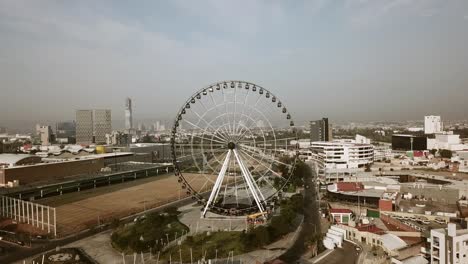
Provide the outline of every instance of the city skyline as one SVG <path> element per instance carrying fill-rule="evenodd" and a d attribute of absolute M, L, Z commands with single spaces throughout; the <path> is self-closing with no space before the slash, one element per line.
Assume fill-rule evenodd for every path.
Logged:
<path fill-rule="evenodd" d="M 445 120 L 466 118 L 468 52 L 468 1 L 431 1 L 354 1 L 256 2 L 249 1 L 236 4 L 206 1 L 195 4 L 176 1 L 165 3 L 145 2 L 138 6 L 121 3 L 95 2 L 63 3 L 58 2 L 0 1 L 0 31 L 2 38 L 0 53 L 0 68 L 2 83 L 2 102 L 0 106 L 0 122 L 8 127 L 12 123 L 72 120 L 76 109 L 102 107 L 113 111 L 116 120 L 124 120 L 124 106 L 122 102 L 127 96 L 133 98 L 135 120 L 172 120 L 178 110 L 193 92 L 216 81 L 227 79 L 239 79 L 258 83 L 281 97 L 299 123 L 327 116 L 332 120 L 414 120 L 430 114 L 442 115 Z"/>

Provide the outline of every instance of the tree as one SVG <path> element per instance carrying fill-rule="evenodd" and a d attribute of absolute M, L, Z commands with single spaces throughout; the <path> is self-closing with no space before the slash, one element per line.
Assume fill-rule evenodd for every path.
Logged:
<path fill-rule="evenodd" d="M 270 240 L 270 236 L 267 227 L 263 226 L 256 227 L 253 231 L 255 239 L 255 243 L 257 246 L 261 246 L 269 244 Z"/>
<path fill-rule="evenodd" d="M 439 153 L 442 158 L 445 158 L 450 159 L 452 156 L 452 151 L 446 149 L 442 149 L 438 151 L 440 152 Z"/>

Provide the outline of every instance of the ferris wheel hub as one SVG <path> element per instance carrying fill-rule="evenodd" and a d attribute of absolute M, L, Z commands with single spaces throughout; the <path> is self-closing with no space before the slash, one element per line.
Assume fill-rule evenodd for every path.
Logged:
<path fill-rule="evenodd" d="M 236 144 L 235 143 L 231 141 L 231 143 L 230 141 L 227 145 L 228 149 L 231 149 L 232 150 L 236 148 Z"/>

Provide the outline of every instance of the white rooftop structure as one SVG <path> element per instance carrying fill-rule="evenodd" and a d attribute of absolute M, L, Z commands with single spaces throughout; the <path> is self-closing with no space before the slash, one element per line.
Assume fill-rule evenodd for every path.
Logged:
<path fill-rule="evenodd" d="M 381 236 L 382 245 L 386 248 L 392 251 L 394 251 L 405 247 L 409 245 L 408 244 L 400 238 L 397 236 L 393 234 L 386 234 Z"/>
<path fill-rule="evenodd" d="M 0 165 L 5 165 L 9 167 L 18 166 L 16 165 L 21 165 L 21 163 L 36 163 L 40 161 L 40 158 L 36 156 L 27 154 L 0 154 Z"/>

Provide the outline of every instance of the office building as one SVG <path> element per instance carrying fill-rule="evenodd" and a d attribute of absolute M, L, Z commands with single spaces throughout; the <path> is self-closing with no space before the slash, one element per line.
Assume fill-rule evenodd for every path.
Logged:
<path fill-rule="evenodd" d="M 93 122 L 93 110 L 77 110 L 76 113 L 76 143 L 79 144 L 84 145 L 88 145 L 93 143 L 93 131 L 94 127 Z"/>
<path fill-rule="evenodd" d="M 322 164 L 325 169 L 347 169 L 360 168 L 373 163 L 374 159 L 374 147 L 369 144 L 361 144 L 349 142 L 335 141 L 328 142 L 320 141 L 311 142 L 311 148 L 312 154 Z"/>
<path fill-rule="evenodd" d="M 321 120 L 311 121 L 310 122 L 310 136 L 311 142 L 316 141 L 331 141 L 332 139 L 331 126 L 329 123 L 328 118 L 322 118 Z"/>
<path fill-rule="evenodd" d="M 424 123 L 424 133 L 427 134 L 434 134 L 439 133 L 443 131 L 443 128 L 440 116 L 425 116 Z"/>
<path fill-rule="evenodd" d="M 130 98 L 126 98 L 125 111 L 125 129 L 129 130 L 132 129 L 133 129 L 133 120 L 132 105 L 132 101 Z"/>
<path fill-rule="evenodd" d="M 50 146 L 48 145 L 52 144 L 53 139 L 53 135 L 51 126 L 46 125 L 44 126 L 38 124 L 37 126 L 36 124 L 36 132 L 40 139 L 41 143 L 41 145 L 46 146 Z"/>
<path fill-rule="evenodd" d="M 56 141 L 59 143 L 71 144 L 75 143 L 76 129 L 76 125 L 74 121 L 70 121 L 66 122 L 58 122 L 56 125 Z"/>
<path fill-rule="evenodd" d="M 106 134 L 110 134 L 112 132 L 111 117 L 111 110 L 94 110 L 94 120 L 93 118 L 94 126 L 94 132 L 93 130 L 94 138 L 94 143 L 99 144 L 107 143 L 106 142 Z"/>
<path fill-rule="evenodd" d="M 392 136 L 392 150 L 403 151 L 412 151 L 416 150 L 420 151 L 423 150 L 427 150 L 427 138 L 424 136 L 407 135 L 399 134 L 395 134 L 393 135 Z"/>
<path fill-rule="evenodd" d="M 111 110 L 76 110 L 76 144 L 87 145 L 95 143 L 97 144 L 106 142 L 106 134 L 110 134 L 112 132 L 111 117 Z"/>
<path fill-rule="evenodd" d="M 468 229 L 461 229 L 457 230 L 455 223 L 449 223 L 447 228 L 436 229 L 432 229 L 430 233 L 431 238 L 430 239 L 431 246 L 430 247 L 430 263 L 447 264 L 453 264 L 460 263 L 458 264 L 468 263 Z"/>

